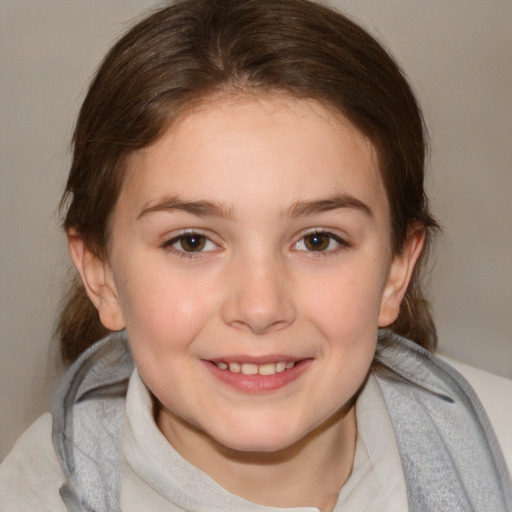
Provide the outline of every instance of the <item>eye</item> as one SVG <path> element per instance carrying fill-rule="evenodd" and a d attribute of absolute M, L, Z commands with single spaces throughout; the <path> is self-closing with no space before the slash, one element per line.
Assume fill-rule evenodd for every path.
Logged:
<path fill-rule="evenodd" d="M 194 253 L 212 251 L 217 248 L 216 244 L 206 236 L 200 233 L 191 232 L 187 232 L 173 238 L 165 243 L 164 247 L 173 249 L 180 252 L 189 253 Z"/>
<path fill-rule="evenodd" d="M 348 244 L 338 236 L 332 233 L 320 231 L 321 232 L 312 232 L 305 235 L 295 243 L 294 249 L 299 251 L 320 252 L 330 252 L 343 247 L 347 247 Z"/>

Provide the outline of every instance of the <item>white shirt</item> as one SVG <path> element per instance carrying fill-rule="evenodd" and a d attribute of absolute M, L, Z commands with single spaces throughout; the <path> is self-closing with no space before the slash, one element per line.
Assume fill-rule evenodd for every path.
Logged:
<path fill-rule="evenodd" d="M 200 512 L 319 512 L 316 507 L 277 508 L 254 504 L 228 492 L 207 475 L 183 459 L 167 441 L 158 429 L 153 419 L 151 396 L 135 371 L 131 378 L 127 399 L 127 419 L 123 442 L 123 479 L 121 503 L 124 512 L 134 512 L 146 507 L 155 512 L 192 510 Z M 356 409 L 358 436 L 352 473 L 341 491 L 334 512 L 351 511 L 399 512 L 408 510 L 405 484 L 398 452 L 392 428 L 380 390 L 374 377 L 370 377 L 357 402 Z"/>
<path fill-rule="evenodd" d="M 135 371 L 128 389 L 123 449 L 122 512 L 139 512 L 143 510 L 175 512 L 192 508 L 196 512 L 218 510 L 243 512 L 318 512 L 314 507 L 287 509 L 267 507 L 251 503 L 229 493 L 208 476 L 184 460 L 163 437 L 153 420 L 151 398 Z M 375 379 L 371 377 L 356 404 L 358 435 L 353 471 L 340 493 L 334 512 L 399 512 L 407 510 L 406 489 L 394 436 L 386 408 Z M 38 419 L 19 439 L 13 449 L 0 466 L 0 511 L 5 512 L 67 512 L 58 491 L 65 479 L 56 456 L 51 438 L 52 417 L 47 413 Z M 487 410 L 511 472 L 512 466 L 512 381 L 450 361 L 470 382 Z"/>

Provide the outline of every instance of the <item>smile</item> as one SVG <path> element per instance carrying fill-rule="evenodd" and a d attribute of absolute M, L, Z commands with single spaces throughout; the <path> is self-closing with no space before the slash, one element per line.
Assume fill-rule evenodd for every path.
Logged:
<path fill-rule="evenodd" d="M 276 357 L 273 361 L 268 359 L 259 361 L 247 361 L 233 356 L 233 360 L 202 360 L 214 377 L 240 392 L 255 394 L 275 391 L 293 382 L 308 370 L 313 362 L 313 358 L 299 359 L 282 357 Z"/>
<path fill-rule="evenodd" d="M 228 371 L 235 374 L 240 373 L 244 375 L 254 375 L 269 376 L 277 373 L 281 373 L 294 367 L 296 363 L 292 361 L 281 361 L 274 363 L 259 364 L 232 362 L 229 363 L 225 362 L 213 363 L 221 370 Z"/>

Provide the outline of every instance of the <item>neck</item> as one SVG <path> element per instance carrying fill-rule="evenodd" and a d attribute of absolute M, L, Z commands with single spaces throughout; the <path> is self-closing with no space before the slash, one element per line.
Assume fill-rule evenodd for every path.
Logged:
<path fill-rule="evenodd" d="M 194 429 L 194 442 L 188 439 L 185 447 L 180 441 L 181 437 L 165 418 L 171 412 L 162 410 L 158 415 L 158 424 L 163 434 L 187 460 L 210 476 L 228 491 L 249 501 L 263 505 L 277 507 L 297 507 L 314 506 L 325 512 L 331 511 L 335 505 L 339 491 L 350 475 L 355 453 L 356 431 L 355 406 L 351 403 L 292 446 L 277 452 L 242 452 L 230 449 L 217 443 L 204 433 L 187 425 L 187 430 Z"/>

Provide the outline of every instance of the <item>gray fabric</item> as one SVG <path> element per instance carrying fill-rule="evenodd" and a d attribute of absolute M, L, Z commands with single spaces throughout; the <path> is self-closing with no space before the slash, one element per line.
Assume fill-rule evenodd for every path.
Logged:
<path fill-rule="evenodd" d="M 512 512 L 512 487 L 503 456 L 488 419 L 477 397 L 465 379 L 452 368 L 414 343 L 390 334 L 379 341 L 379 358 L 392 372 L 379 375 L 378 380 L 394 429 L 405 475 L 410 512 Z M 71 367 L 60 384 L 52 410 L 54 420 L 53 439 L 59 460 L 69 482 L 60 490 L 69 512 L 120 512 L 121 458 L 121 445 L 127 383 L 134 366 L 123 332 L 111 335 L 93 346 Z"/>
<path fill-rule="evenodd" d="M 125 407 L 125 397 L 129 378 L 134 368 L 132 357 L 128 349 L 124 333 L 116 333 L 97 343 L 83 354 L 70 368 L 59 385 L 52 407 L 53 425 L 53 442 L 61 465 L 69 481 L 61 489 L 61 495 L 70 512 L 92 511 L 97 512 L 120 512 L 121 451 L 122 429 Z"/>
<path fill-rule="evenodd" d="M 392 378 L 378 380 L 391 417 L 401 458 L 408 491 L 409 508 L 411 512 L 460 512 L 477 511 L 496 512 L 512 510 L 512 489 L 504 458 L 486 414 L 479 400 L 465 379 L 450 366 L 410 341 L 394 336 L 388 349 L 380 350 L 381 361 L 405 380 L 399 381 Z"/>

